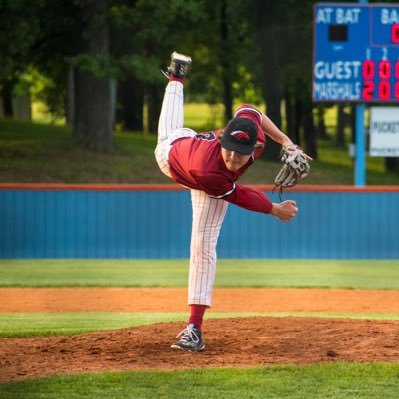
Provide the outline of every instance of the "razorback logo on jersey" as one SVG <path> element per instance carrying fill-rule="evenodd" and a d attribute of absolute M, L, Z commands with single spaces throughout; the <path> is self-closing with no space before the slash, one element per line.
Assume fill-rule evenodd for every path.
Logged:
<path fill-rule="evenodd" d="M 231 132 L 231 135 L 235 137 L 237 140 L 241 141 L 245 141 L 250 140 L 248 133 L 241 131 L 235 131 Z"/>
<path fill-rule="evenodd" d="M 196 139 L 199 140 L 212 141 L 216 139 L 216 136 L 214 132 L 207 132 L 205 133 L 200 133 L 195 136 Z"/>

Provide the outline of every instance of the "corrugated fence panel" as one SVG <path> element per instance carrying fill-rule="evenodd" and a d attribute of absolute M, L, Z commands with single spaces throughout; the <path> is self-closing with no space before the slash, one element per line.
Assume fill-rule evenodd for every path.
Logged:
<path fill-rule="evenodd" d="M 399 193 L 323 193 L 295 192 L 285 196 L 297 201 L 299 211 L 296 217 L 289 223 L 283 223 L 274 218 L 265 217 L 231 206 L 220 237 L 218 253 L 220 257 L 281 258 L 329 258 L 333 259 L 368 258 L 395 259 L 399 258 L 398 230 L 397 225 L 399 214 Z"/>
<path fill-rule="evenodd" d="M 0 258 L 188 258 L 191 228 L 191 204 L 189 191 L 103 190 L 23 190 L 1 189 L 0 194 Z M 219 239 L 218 254 L 219 258 L 266 258 L 399 259 L 397 228 L 399 217 L 399 192 L 307 192 L 296 191 L 285 194 L 284 198 L 296 200 L 300 211 L 290 223 L 283 223 L 272 217 L 247 211 L 233 205 L 229 206 Z"/>
<path fill-rule="evenodd" d="M 180 258 L 189 256 L 188 240 L 190 235 L 191 213 L 189 192 L 105 191 L 48 191 L 0 190 L 0 257 L 5 258 Z"/>

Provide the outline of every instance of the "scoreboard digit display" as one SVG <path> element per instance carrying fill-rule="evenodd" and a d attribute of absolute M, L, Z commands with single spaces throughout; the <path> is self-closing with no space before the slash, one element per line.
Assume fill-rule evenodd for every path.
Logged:
<path fill-rule="evenodd" d="M 314 8 L 313 101 L 340 102 L 360 102 L 395 103 L 399 102 L 399 5 L 380 4 L 334 3 L 317 3 Z"/>

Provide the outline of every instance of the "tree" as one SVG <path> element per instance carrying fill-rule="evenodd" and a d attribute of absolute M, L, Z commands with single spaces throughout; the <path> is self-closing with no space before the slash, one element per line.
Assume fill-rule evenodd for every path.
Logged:
<path fill-rule="evenodd" d="M 345 104 L 341 103 L 337 105 L 337 113 L 336 134 L 336 139 L 335 144 L 339 147 L 344 147 L 345 145 Z"/>
<path fill-rule="evenodd" d="M 75 75 L 75 119 L 74 134 L 76 138 L 84 147 L 97 150 L 108 151 L 113 149 L 114 104 L 112 100 L 112 82 L 110 78 L 111 71 L 110 67 L 109 28 L 107 19 L 108 7 L 108 0 L 88 0 L 83 2 L 80 10 L 83 23 L 83 39 L 81 43 L 82 53 L 73 60 L 77 64 Z"/>
<path fill-rule="evenodd" d="M 137 118 L 143 117 L 144 98 L 148 109 L 148 129 L 150 133 L 156 133 L 165 81 L 165 77 L 159 71 L 165 68 L 170 55 L 173 50 L 183 52 L 195 47 L 192 37 L 197 33 L 202 24 L 198 22 L 203 16 L 203 1 L 187 0 L 183 2 L 179 0 L 170 0 L 166 8 L 164 3 L 155 0 L 137 1 L 115 0 L 112 3 L 110 24 L 111 28 L 111 52 L 118 68 L 119 90 L 119 99 L 121 110 L 135 106 L 134 112 Z M 124 117 L 122 123 L 126 126 L 127 114 L 123 113 Z M 193 51 L 188 51 L 191 55 Z"/>
<path fill-rule="evenodd" d="M 31 48 L 34 43 L 40 39 L 41 34 L 39 12 L 42 6 L 43 1 L 39 0 L 16 0 L 12 1 L 4 1 L 0 2 L 0 57 L 1 61 L 0 70 L 0 92 L 3 102 L 3 112 L 5 116 L 13 117 L 12 99 L 14 92 L 14 87 L 19 79 L 19 75 L 25 71 L 27 67 L 31 62 Z"/>
<path fill-rule="evenodd" d="M 325 140 L 329 139 L 325 123 L 325 114 L 326 108 L 324 105 L 318 104 L 316 108 L 317 114 L 317 138 Z"/>
<path fill-rule="evenodd" d="M 144 105 L 144 83 L 129 74 L 130 75 L 120 79 L 118 83 L 118 94 L 117 117 L 118 122 L 122 123 L 124 129 L 132 131 L 143 131 Z"/>
<path fill-rule="evenodd" d="M 277 52 L 278 45 L 275 28 L 278 23 L 278 17 L 277 19 L 279 4 L 271 0 L 260 0 L 256 2 L 257 28 L 260 48 L 261 78 L 261 86 L 266 106 L 267 113 L 271 120 L 280 128 L 282 127 L 281 107 L 282 93 L 282 86 L 279 71 L 279 56 Z M 277 160 L 280 152 L 280 145 L 271 140 L 268 142 L 268 151 L 264 152 L 266 158 L 273 160 Z"/>
<path fill-rule="evenodd" d="M 109 69 L 101 70 L 105 60 L 108 66 L 109 42 L 106 16 L 108 4 L 107 0 L 96 1 L 92 0 L 84 1 L 65 2 L 61 0 L 16 0 L 12 2 L 2 2 L 0 17 L 2 24 L 7 30 L 7 36 L 1 36 L 2 69 L 0 75 L 6 93 L 11 91 L 7 82 L 12 82 L 30 66 L 34 66 L 54 83 L 47 92 L 49 104 L 53 111 L 65 110 L 65 103 L 68 71 L 69 67 L 67 60 L 75 64 L 76 112 L 75 136 L 86 146 L 91 148 L 106 149 L 112 148 L 112 125 L 110 116 L 111 112 L 105 112 L 110 96 Z"/>
<path fill-rule="evenodd" d="M 313 28 L 312 23 L 313 0 L 307 0 L 303 2 L 296 2 L 293 0 L 282 0 L 280 3 L 284 10 L 281 14 L 282 22 L 280 19 L 278 35 L 280 54 L 280 64 L 282 80 L 284 87 L 284 93 L 292 98 L 289 102 L 293 108 L 286 114 L 291 115 L 292 121 L 289 126 L 295 130 L 288 131 L 289 135 L 295 139 L 299 136 L 298 123 L 294 122 L 298 120 L 303 131 L 304 145 L 307 152 L 315 159 L 317 159 L 317 137 L 313 114 L 314 107 L 311 94 L 312 78 L 312 32 Z"/>
<path fill-rule="evenodd" d="M 385 160 L 385 165 L 386 171 L 394 172 L 399 173 L 399 158 L 395 157 L 386 157 Z"/>
<path fill-rule="evenodd" d="M 222 73 L 222 86 L 224 110 L 224 118 L 226 122 L 233 117 L 232 109 L 233 105 L 232 74 L 232 62 L 230 57 L 231 51 L 229 40 L 231 33 L 229 32 L 228 9 L 226 0 L 221 0 L 220 9 L 220 46 L 221 44 L 220 53 L 220 61 Z"/>
<path fill-rule="evenodd" d="M 253 65 L 261 64 L 257 74 L 257 82 L 262 88 L 263 96 L 265 100 L 267 114 L 278 127 L 282 128 L 281 103 L 284 96 L 287 122 L 287 134 L 297 143 L 301 142 L 300 132 L 302 131 L 305 144 L 309 151 L 316 152 L 311 155 L 317 157 L 316 131 L 313 119 L 313 106 L 309 89 L 311 84 L 312 22 L 312 0 L 298 3 L 293 0 L 282 0 L 278 2 L 259 0 L 248 4 L 252 16 L 251 21 L 255 32 L 253 50 L 257 58 L 253 60 Z M 280 146 L 269 141 L 273 145 L 266 154 L 274 160 L 278 159 Z"/>

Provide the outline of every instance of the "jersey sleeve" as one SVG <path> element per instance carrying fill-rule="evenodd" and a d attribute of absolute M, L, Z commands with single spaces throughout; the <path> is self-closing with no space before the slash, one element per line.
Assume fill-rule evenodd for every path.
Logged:
<path fill-rule="evenodd" d="M 273 206 L 271 202 L 263 192 L 255 188 L 237 184 L 234 191 L 230 194 L 224 197 L 224 200 L 251 211 L 263 213 L 270 214 Z"/>
<path fill-rule="evenodd" d="M 237 110 L 234 115 L 234 117 L 245 117 L 251 119 L 260 126 L 261 126 L 262 120 L 262 112 L 260 111 L 256 108 L 251 105 L 247 104 L 242 104 Z"/>

